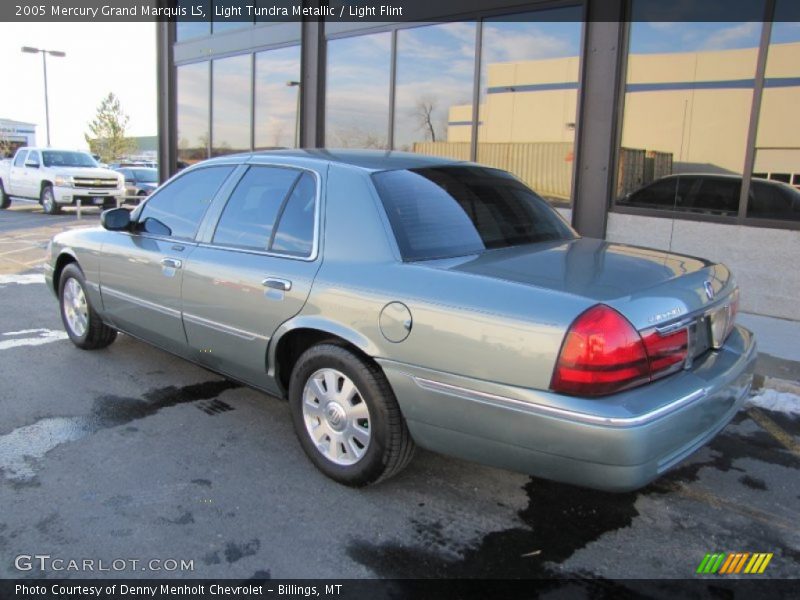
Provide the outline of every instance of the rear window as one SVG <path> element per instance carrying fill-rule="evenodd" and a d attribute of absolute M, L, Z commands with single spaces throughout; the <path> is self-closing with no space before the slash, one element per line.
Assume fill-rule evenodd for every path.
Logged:
<path fill-rule="evenodd" d="M 427 260 L 480 253 L 485 250 L 548 241 L 574 238 L 575 234 L 544 200 L 511 175 L 501 170 L 470 166 L 443 166 L 439 167 L 380 172 L 373 175 L 373 179 L 405 261 Z"/>

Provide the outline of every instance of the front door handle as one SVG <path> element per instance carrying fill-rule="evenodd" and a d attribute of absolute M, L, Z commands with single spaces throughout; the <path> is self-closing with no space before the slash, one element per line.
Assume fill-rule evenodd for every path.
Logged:
<path fill-rule="evenodd" d="M 262 281 L 262 286 L 269 288 L 284 291 L 290 291 L 292 286 L 292 282 L 288 280 L 279 278 L 269 277 Z"/>
<path fill-rule="evenodd" d="M 182 267 L 182 261 L 178 259 L 170 258 L 163 258 L 160 263 L 165 267 L 179 269 Z"/>

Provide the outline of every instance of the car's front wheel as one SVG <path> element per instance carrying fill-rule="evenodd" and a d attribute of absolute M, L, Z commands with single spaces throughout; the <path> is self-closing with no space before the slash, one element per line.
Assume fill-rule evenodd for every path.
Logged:
<path fill-rule="evenodd" d="M 414 445 L 390 385 L 378 367 L 362 359 L 348 349 L 332 343 L 323 343 L 309 349 L 299 359 L 290 378 L 289 400 L 295 430 L 305 452 L 318 469 L 337 482 L 351 486 L 363 486 L 392 476 L 404 468 L 412 458 Z"/>
<path fill-rule="evenodd" d="M 52 215 L 60 214 L 60 207 L 56 201 L 52 186 L 47 185 L 41 190 L 40 201 L 45 213 Z"/>
<path fill-rule="evenodd" d="M 109 345 L 116 339 L 117 331 L 104 323 L 93 308 L 86 292 L 86 283 L 83 273 L 77 264 L 73 263 L 66 266 L 62 272 L 59 281 L 59 297 L 61 317 L 66 331 L 72 342 L 80 348 L 90 350 L 103 348 Z"/>

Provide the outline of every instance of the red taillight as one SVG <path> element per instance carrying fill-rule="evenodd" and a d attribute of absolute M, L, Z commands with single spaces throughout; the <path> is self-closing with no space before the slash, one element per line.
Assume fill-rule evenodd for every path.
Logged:
<path fill-rule="evenodd" d="M 592 396 L 605 395 L 640 385 L 664 376 L 681 368 L 688 357 L 688 329 L 684 327 L 673 332 L 662 334 L 653 329 L 640 334 L 627 319 L 610 307 L 601 304 L 591 308 L 579 316 L 571 326 L 564 340 L 551 383 L 551 390 L 572 395 Z"/>
<path fill-rule="evenodd" d="M 568 394 L 591 396 L 607 394 L 650 381 L 648 357 L 642 339 L 631 323 L 615 310 L 605 305 L 597 305 L 582 313 L 571 326 L 563 343 L 550 386 L 555 391 Z"/>
<path fill-rule="evenodd" d="M 688 350 L 688 329 L 684 327 L 674 332 L 662 335 L 655 330 L 644 333 L 642 337 L 649 360 L 650 370 L 650 378 L 655 379 L 666 375 L 679 369 L 687 358 Z"/>

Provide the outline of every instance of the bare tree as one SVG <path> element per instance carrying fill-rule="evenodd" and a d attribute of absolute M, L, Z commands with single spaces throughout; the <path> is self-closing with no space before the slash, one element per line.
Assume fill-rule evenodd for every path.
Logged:
<path fill-rule="evenodd" d="M 418 129 L 423 130 L 426 139 L 436 143 L 436 129 L 433 122 L 433 114 L 436 109 L 436 99 L 431 96 L 423 96 L 417 100 L 413 112 L 418 124 Z"/>

